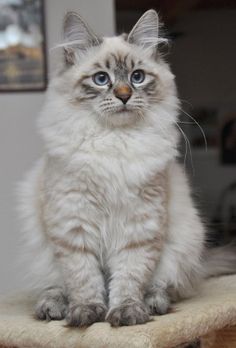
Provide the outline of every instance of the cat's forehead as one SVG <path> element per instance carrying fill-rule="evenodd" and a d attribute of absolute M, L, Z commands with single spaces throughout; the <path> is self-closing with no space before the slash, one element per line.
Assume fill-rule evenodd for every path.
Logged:
<path fill-rule="evenodd" d="M 123 36 L 117 36 L 119 37 L 104 38 L 104 40 L 95 64 L 105 67 L 112 70 L 123 69 L 132 70 L 136 65 L 140 65 L 144 64 L 143 55 L 136 49 L 126 42 Z"/>

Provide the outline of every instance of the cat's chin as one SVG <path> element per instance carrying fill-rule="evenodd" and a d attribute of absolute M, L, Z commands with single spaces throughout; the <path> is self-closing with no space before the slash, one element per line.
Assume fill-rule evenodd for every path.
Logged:
<path fill-rule="evenodd" d="M 123 109 L 119 108 L 121 109 L 116 110 L 111 113 L 106 115 L 104 120 L 107 126 L 109 123 L 111 126 L 116 127 L 131 126 L 137 123 L 141 118 L 140 113 L 137 112 L 137 111 L 125 108 Z"/>

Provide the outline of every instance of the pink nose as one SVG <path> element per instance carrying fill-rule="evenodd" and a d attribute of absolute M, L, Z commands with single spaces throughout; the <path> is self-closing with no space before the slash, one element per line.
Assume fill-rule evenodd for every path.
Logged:
<path fill-rule="evenodd" d="M 114 90 L 114 94 L 116 98 L 120 99 L 123 103 L 124 104 L 126 104 L 130 98 L 132 94 L 132 89 L 127 85 L 123 85 L 116 87 Z"/>

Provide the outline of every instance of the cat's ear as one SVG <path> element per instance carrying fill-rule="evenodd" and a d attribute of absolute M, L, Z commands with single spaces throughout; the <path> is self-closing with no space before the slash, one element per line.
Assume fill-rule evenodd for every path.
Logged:
<path fill-rule="evenodd" d="M 77 13 L 73 12 L 68 12 L 65 17 L 64 22 L 64 43 L 63 45 L 65 53 L 65 60 L 67 64 L 74 64 L 76 53 L 79 54 L 81 50 L 83 52 L 91 47 L 99 45 L 101 41 L 93 32 L 86 23 Z"/>
<path fill-rule="evenodd" d="M 128 41 L 129 43 L 139 45 L 146 48 L 153 48 L 157 46 L 159 38 L 158 39 L 159 29 L 159 20 L 157 12 L 154 10 L 147 10 L 141 17 L 135 25 L 128 36 Z"/>

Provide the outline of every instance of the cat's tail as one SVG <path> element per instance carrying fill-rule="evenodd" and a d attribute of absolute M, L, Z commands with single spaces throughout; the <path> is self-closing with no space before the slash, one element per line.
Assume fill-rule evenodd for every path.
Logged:
<path fill-rule="evenodd" d="M 204 261 L 204 273 L 206 277 L 207 277 L 230 274 L 236 273 L 236 243 L 234 242 L 229 244 L 217 247 L 212 248 L 208 248 L 205 250 Z"/>

